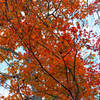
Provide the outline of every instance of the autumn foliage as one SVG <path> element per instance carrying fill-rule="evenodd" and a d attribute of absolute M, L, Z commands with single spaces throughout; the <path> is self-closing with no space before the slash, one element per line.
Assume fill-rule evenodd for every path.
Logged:
<path fill-rule="evenodd" d="M 95 58 L 95 53 L 94 55 L 92 51 L 86 60 L 82 54 L 86 54 L 82 51 L 85 47 L 87 51 L 90 50 L 95 52 L 99 50 L 94 48 L 94 47 L 90 45 L 91 38 L 95 37 L 95 34 L 84 29 L 81 22 L 85 23 L 84 22 L 86 17 L 91 14 L 98 9 L 96 5 L 99 3 L 99 0 L 94 2 L 94 3 L 89 5 L 83 0 L 0 0 L 0 60 L 1 62 L 5 61 L 8 65 L 7 73 L 0 72 L 1 84 L 2 86 L 7 87 L 6 81 L 8 80 L 10 81 L 9 92 L 9 96 L 6 98 L 2 96 L 3 100 L 28 100 L 34 95 L 47 98 L 45 99 L 48 100 L 97 100 L 96 96 L 98 93 L 100 82 L 100 75 L 99 77 L 100 72 L 96 68 L 100 65 L 93 62 L 93 58 Z M 24 48 L 19 53 L 17 50 L 19 47 Z M 87 65 L 89 67 L 84 67 Z M 24 50 L 24 55 L 23 53 Z"/>

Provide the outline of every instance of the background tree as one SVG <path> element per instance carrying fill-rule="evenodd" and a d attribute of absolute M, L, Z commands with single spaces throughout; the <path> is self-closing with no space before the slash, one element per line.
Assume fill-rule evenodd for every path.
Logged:
<path fill-rule="evenodd" d="M 8 73 L 0 72 L 1 76 L 0 77 L 2 86 L 7 87 L 7 82 L 5 86 L 6 80 L 10 80 L 9 93 L 8 98 L 0 97 L 6 100 L 26 100 L 33 99 L 35 94 L 39 99 L 39 97 L 44 97 L 48 100 L 54 100 L 52 99 L 63 100 L 81 100 L 79 99 L 87 100 L 91 99 L 96 100 L 96 96 L 98 92 L 98 88 L 100 81 L 99 76 L 100 72 L 93 67 L 97 67 L 91 59 L 96 56 L 92 52 L 88 59 L 84 59 L 82 50 L 85 48 L 89 49 L 94 50 L 90 43 L 90 39 L 96 35 L 83 29 L 83 26 L 85 22 L 85 17 L 93 13 L 93 11 L 97 9 L 96 5 L 100 2 L 95 0 L 94 4 L 87 5 L 87 2 L 78 0 L 0 0 L 0 57 L 1 62 L 5 61 L 8 65 Z M 18 52 L 15 50 L 21 47 L 23 47 L 24 55 L 22 52 Z M 88 68 L 84 67 L 88 64 Z"/>

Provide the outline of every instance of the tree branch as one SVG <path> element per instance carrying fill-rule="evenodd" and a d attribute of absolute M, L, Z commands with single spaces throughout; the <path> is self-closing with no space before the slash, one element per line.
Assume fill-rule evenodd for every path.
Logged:
<path fill-rule="evenodd" d="M 18 56 L 19 54 L 13 50 L 9 48 L 7 48 L 0 46 L 0 50 L 1 49 L 5 51 L 8 51 Z"/>

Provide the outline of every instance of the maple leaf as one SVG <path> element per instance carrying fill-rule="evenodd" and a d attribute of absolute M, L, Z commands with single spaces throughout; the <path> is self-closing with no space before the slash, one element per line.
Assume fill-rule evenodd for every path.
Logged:
<path fill-rule="evenodd" d="M 7 72 L 9 73 L 5 74 L 0 73 L 0 78 L 2 81 L 2 86 L 6 87 L 6 80 L 10 81 L 9 95 L 6 98 L 2 96 L 1 98 L 5 100 L 23 100 L 37 98 L 44 97 L 48 100 L 54 99 L 61 100 L 78 100 L 85 99 L 89 100 L 91 97 L 94 100 L 98 92 L 99 79 L 95 78 L 99 76 L 99 74 L 95 69 L 94 61 L 84 60 L 84 57 L 81 56 L 83 52 L 82 53 L 82 48 L 93 49 L 91 46 L 86 43 L 90 43 L 89 39 L 91 38 L 90 33 L 82 29 L 81 21 L 86 18 L 88 14 L 92 14 L 94 10 L 93 10 L 92 6 L 95 7 L 95 11 L 97 9 L 96 5 L 99 1 L 89 5 L 90 6 L 86 6 L 86 2 L 79 0 L 71 0 L 73 1 L 65 0 L 9 0 L 1 0 L 0 3 L 0 61 L 5 61 L 8 66 Z M 25 53 L 21 53 L 24 51 L 16 52 L 16 50 L 22 46 Z M 96 48 L 99 49 L 98 43 L 100 39 L 98 39 L 96 44 Z M 72 21 L 77 19 L 76 27 Z M 91 65 L 92 67 L 87 68 L 83 65 Z M 94 57 L 96 55 L 91 55 Z"/>

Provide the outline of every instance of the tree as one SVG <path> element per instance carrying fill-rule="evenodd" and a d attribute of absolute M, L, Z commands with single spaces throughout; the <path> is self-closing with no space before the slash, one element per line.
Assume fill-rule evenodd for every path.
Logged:
<path fill-rule="evenodd" d="M 44 97 L 48 100 L 81 100 L 79 99 L 87 100 L 91 100 L 91 98 L 95 100 L 98 92 L 98 87 L 100 82 L 99 77 L 100 72 L 93 67 L 97 67 L 91 59 L 96 56 L 92 53 L 88 57 L 88 59 L 84 59 L 82 50 L 85 48 L 89 49 L 94 50 L 89 43 L 91 38 L 95 36 L 95 33 L 93 36 L 92 32 L 87 32 L 87 30 L 83 29 L 83 25 L 85 22 L 85 17 L 93 13 L 93 11 L 97 9 L 96 5 L 100 2 L 95 0 L 94 4 L 87 5 L 87 2 L 80 0 L 0 0 L 0 57 L 1 62 L 5 61 L 8 65 L 8 73 L 0 72 L 1 76 L 0 77 L 2 86 L 7 87 L 7 82 L 5 86 L 5 81 L 9 80 L 11 84 L 9 87 L 9 95 L 7 98 L 1 97 L 5 100 L 28 100 L 34 98 L 34 94 L 38 97 Z M 23 51 L 17 52 L 16 49 L 22 47 L 25 52 L 23 55 L 22 52 Z M 88 68 L 84 66 L 88 64 Z"/>

